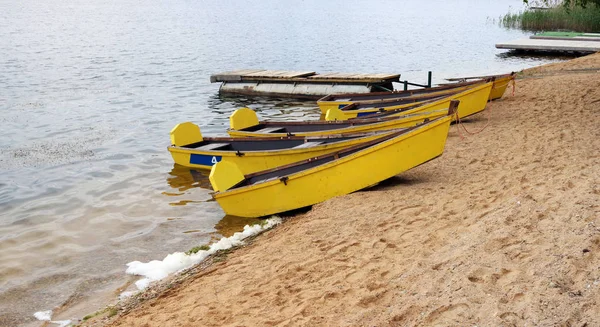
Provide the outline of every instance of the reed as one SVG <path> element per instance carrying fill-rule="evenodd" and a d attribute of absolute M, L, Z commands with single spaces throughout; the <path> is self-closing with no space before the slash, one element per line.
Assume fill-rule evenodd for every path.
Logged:
<path fill-rule="evenodd" d="M 600 6 L 593 4 L 588 4 L 585 9 L 580 6 L 573 5 L 569 7 L 559 6 L 547 9 L 531 9 L 515 14 L 509 13 L 500 18 L 500 24 L 505 27 L 510 28 L 518 28 L 529 31 L 540 31 L 567 30 L 581 32 L 600 32 Z"/>

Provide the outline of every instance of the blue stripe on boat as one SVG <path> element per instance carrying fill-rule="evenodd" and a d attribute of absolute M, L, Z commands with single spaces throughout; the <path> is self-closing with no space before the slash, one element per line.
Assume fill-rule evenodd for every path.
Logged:
<path fill-rule="evenodd" d="M 221 156 L 199 155 L 201 154 L 191 154 L 190 157 L 190 164 L 194 164 L 207 166 L 211 166 L 218 162 L 220 162 L 222 158 Z"/>
<path fill-rule="evenodd" d="M 357 115 L 357 117 L 360 117 L 369 115 L 377 113 L 378 112 L 359 112 Z"/>

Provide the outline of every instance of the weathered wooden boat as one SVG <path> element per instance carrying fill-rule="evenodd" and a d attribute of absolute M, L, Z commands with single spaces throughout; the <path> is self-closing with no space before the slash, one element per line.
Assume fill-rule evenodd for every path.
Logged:
<path fill-rule="evenodd" d="M 248 108 L 242 108 L 235 111 L 230 117 L 230 127 L 227 131 L 230 136 L 235 137 L 275 137 L 298 136 L 318 136 L 381 131 L 414 126 L 426 120 L 430 120 L 445 115 L 446 109 L 441 110 L 388 117 L 378 118 L 357 119 L 346 121 L 300 121 L 296 122 L 280 121 L 259 121 L 255 112 Z"/>
<path fill-rule="evenodd" d="M 335 108 L 329 109 L 325 117 L 327 121 L 338 120 L 345 120 L 355 118 L 366 118 L 370 117 L 377 118 L 383 117 L 384 115 L 373 115 L 386 112 L 394 112 L 385 116 L 387 117 L 433 111 L 448 108 L 449 104 L 451 100 L 460 100 L 460 106 L 457 117 L 461 119 L 479 112 L 486 108 L 493 82 L 474 85 L 461 92 L 437 98 L 407 106 L 402 101 L 382 102 L 375 104 L 370 104 L 354 103 L 340 109 Z"/>
<path fill-rule="evenodd" d="M 455 82 L 456 83 L 441 84 L 445 86 L 459 85 L 470 80 L 476 80 L 473 82 L 484 81 L 493 81 L 493 86 L 489 98 L 490 101 L 496 100 L 502 98 L 507 88 L 512 81 L 514 83 L 516 73 L 512 72 L 510 74 L 506 74 L 483 76 L 464 77 L 454 78 L 450 78 L 446 80 Z"/>
<path fill-rule="evenodd" d="M 449 94 L 460 92 L 466 89 L 485 82 L 486 81 L 478 81 L 451 83 L 442 86 L 404 91 L 384 92 L 376 92 L 368 94 L 361 93 L 349 94 L 330 94 L 318 100 L 317 103 L 323 115 L 325 115 L 329 109 L 339 109 L 355 103 L 366 104 L 378 104 L 384 102 L 396 102 L 405 101 L 406 106 L 419 102 L 438 97 L 445 96 Z"/>
<path fill-rule="evenodd" d="M 243 175 L 280 166 L 326 154 L 344 148 L 372 141 L 393 132 L 377 132 L 310 137 L 250 138 L 213 137 L 203 137 L 198 126 L 190 122 L 177 124 L 170 132 L 171 144 L 168 148 L 176 164 L 193 168 L 210 170 L 214 164 L 221 161 L 235 163 Z"/>
<path fill-rule="evenodd" d="M 244 217 L 259 217 L 288 211 L 312 205 L 336 196 L 347 194 L 370 186 L 440 156 L 443 152 L 453 114 L 451 107 L 443 117 L 387 135 L 367 143 L 347 148 L 325 155 L 284 166 L 251 174 L 245 176 L 232 162 L 220 162 L 213 166 L 209 178 L 215 192 L 211 195 L 220 205 L 226 214 Z"/>

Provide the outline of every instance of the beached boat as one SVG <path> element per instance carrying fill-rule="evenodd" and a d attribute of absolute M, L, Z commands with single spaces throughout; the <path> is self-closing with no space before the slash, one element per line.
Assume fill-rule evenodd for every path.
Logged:
<path fill-rule="evenodd" d="M 211 195 L 220 205 L 226 214 L 244 217 L 259 217 L 292 210 L 312 205 L 340 195 L 344 195 L 370 186 L 440 156 L 443 152 L 453 114 L 453 105 L 444 116 L 407 129 L 386 135 L 370 142 L 337 151 L 329 154 L 273 169 L 245 175 L 232 162 L 220 162 L 213 166 L 209 178 L 215 192 Z"/>
<path fill-rule="evenodd" d="M 247 174 L 280 166 L 329 153 L 337 150 L 371 141 L 382 137 L 393 132 L 377 132 L 353 134 L 335 135 L 315 137 L 249 138 L 214 137 L 203 137 L 198 126 L 190 122 L 185 122 L 175 126 L 170 133 L 172 146 L 167 147 L 175 163 L 187 167 L 210 170 L 215 163 L 223 161 L 235 163 L 243 174 Z"/>
<path fill-rule="evenodd" d="M 416 113 L 391 117 L 360 119 L 356 119 L 349 121 L 300 121 L 296 122 L 280 121 L 259 121 L 255 112 L 248 108 L 242 108 L 235 111 L 230 117 L 230 127 L 227 131 L 230 136 L 235 137 L 275 137 L 298 136 L 319 136 L 343 134 L 381 131 L 414 126 L 426 120 L 431 120 L 445 115 L 446 109 L 434 111 Z"/>
<path fill-rule="evenodd" d="M 489 100 L 491 101 L 499 99 L 503 96 L 508 86 L 515 80 L 516 75 L 513 71 L 509 74 L 505 74 L 484 76 L 464 77 L 454 78 L 450 78 L 446 80 L 450 81 L 457 82 L 455 83 L 441 84 L 445 86 L 459 85 L 469 80 L 476 80 L 473 82 L 483 81 L 487 81 L 491 80 L 494 84 L 490 93 Z"/>
<path fill-rule="evenodd" d="M 335 108 L 329 109 L 325 117 L 326 121 L 345 120 L 355 118 L 372 118 L 388 117 L 440 110 L 448 107 L 451 100 L 460 100 L 460 107 L 458 111 L 458 117 L 461 119 L 484 110 L 487 104 L 490 92 L 492 89 L 492 82 L 475 85 L 459 93 L 447 95 L 446 97 L 437 98 L 407 106 L 401 102 L 381 102 L 375 105 L 369 104 L 355 103 L 339 109 Z M 382 114 L 386 112 L 394 112 L 389 114 Z M 382 115 L 373 115 L 380 113 Z"/>
<path fill-rule="evenodd" d="M 366 94 L 362 93 L 352 94 L 334 94 L 328 95 L 318 100 L 317 103 L 321 111 L 321 114 L 325 115 L 329 109 L 339 109 L 355 103 L 366 104 L 378 104 L 384 102 L 397 102 L 397 106 L 403 102 L 407 107 L 417 102 L 425 101 L 434 98 L 460 92 L 478 84 L 484 83 L 484 81 L 470 81 L 472 82 L 452 83 L 438 87 L 415 89 L 416 90 L 385 92 L 377 92 Z"/>
<path fill-rule="evenodd" d="M 490 101 L 496 100 L 502 98 L 507 88 L 511 83 L 512 82 L 513 84 L 516 76 L 515 73 L 510 73 L 512 74 L 508 74 L 501 76 L 497 76 L 494 80 L 494 84 L 492 90 L 490 94 Z"/>

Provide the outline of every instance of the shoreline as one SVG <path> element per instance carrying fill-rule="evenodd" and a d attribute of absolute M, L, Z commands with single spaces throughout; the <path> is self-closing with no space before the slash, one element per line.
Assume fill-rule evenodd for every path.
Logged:
<path fill-rule="evenodd" d="M 148 290 L 152 297 L 108 319 L 104 314 L 84 322 L 81 326 L 208 325 L 450 325 L 459 323 L 489 325 L 530 323 L 544 325 L 567 323 L 600 324 L 600 308 L 595 301 L 600 296 L 600 221 L 598 217 L 600 188 L 598 116 L 600 53 L 567 61 L 527 69 L 522 72 L 513 97 L 509 88 L 501 100 L 490 103 L 486 111 L 452 127 L 444 155 L 438 159 L 383 182 L 377 187 L 336 198 L 314 206 L 311 211 L 287 219 L 283 224 L 256 237 L 252 242 L 229 253 L 226 260 L 215 263 L 210 259 L 187 273 L 167 279 Z"/>

